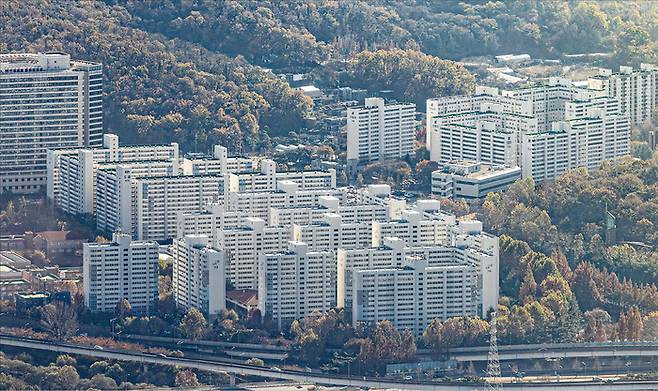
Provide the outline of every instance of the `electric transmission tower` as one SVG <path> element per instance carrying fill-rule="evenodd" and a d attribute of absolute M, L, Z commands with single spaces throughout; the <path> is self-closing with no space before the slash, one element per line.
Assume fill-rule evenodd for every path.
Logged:
<path fill-rule="evenodd" d="M 487 383 L 486 389 L 492 391 L 497 391 L 502 390 L 502 385 L 498 381 L 501 374 L 497 343 L 496 313 L 492 311 L 491 316 L 492 318 L 490 326 L 490 344 L 488 356 L 487 371 Z"/>

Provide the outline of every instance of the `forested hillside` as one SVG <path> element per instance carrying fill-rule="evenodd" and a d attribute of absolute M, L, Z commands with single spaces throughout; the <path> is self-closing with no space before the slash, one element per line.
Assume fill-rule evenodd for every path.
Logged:
<path fill-rule="evenodd" d="M 501 256 L 500 261 L 501 293 L 511 298 L 499 310 L 501 332 L 506 343 L 525 342 L 565 341 L 576 339 L 582 312 L 586 328 L 581 338 L 590 341 L 654 339 L 655 335 L 640 335 L 642 318 L 647 325 L 658 319 L 658 253 L 656 249 L 658 238 L 656 227 L 658 223 L 658 156 L 645 161 L 629 158 L 605 163 L 600 170 L 588 171 L 584 169 L 574 170 L 538 187 L 529 179 L 520 180 L 504 193 L 491 193 L 478 214 L 487 229 L 501 236 Z M 605 230 L 606 210 L 616 217 L 616 236 L 613 243 L 607 243 Z M 619 323 L 613 327 L 613 320 Z"/>
<path fill-rule="evenodd" d="M 182 40 L 168 40 L 161 36 L 130 27 L 134 19 L 127 10 L 119 6 L 111 7 L 99 2 L 53 2 L 10 0 L 0 2 L 0 51 L 33 51 L 62 50 L 71 54 L 73 58 L 101 61 L 105 64 L 105 100 L 106 132 L 118 132 L 126 141 L 162 143 L 178 140 L 186 150 L 207 150 L 212 143 L 223 143 L 235 151 L 257 146 L 266 130 L 274 132 L 296 129 L 303 124 L 303 118 L 312 103 L 270 73 L 253 66 L 241 58 L 231 58 Z"/>
<path fill-rule="evenodd" d="M 528 52 L 535 55 L 556 56 L 563 54 L 614 50 L 620 55 L 632 55 L 631 62 L 647 55 L 655 56 L 658 28 L 654 22 L 658 16 L 658 4 L 653 1 L 581 1 L 545 0 L 503 1 L 477 0 L 466 1 L 390 0 L 351 1 L 317 0 L 261 1 L 251 0 L 145 2 L 132 0 L 107 0 L 123 5 L 151 30 L 197 42 L 210 49 L 243 55 L 252 60 L 269 62 L 276 66 L 316 63 L 336 55 L 348 55 L 361 50 L 384 48 L 418 49 L 428 54 L 449 59 L 460 59 L 465 56 L 499 54 L 503 52 Z"/>
<path fill-rule="evenodd" d="M 465 56 L 499 54 L 503 52 L 529 52 L 536 55 L 555 56 L 565 53 L 614 50 L 617 62 L 655 61 L 656 54 L 658 3 L 650 1 L 602 2 L 567 2 L 559 0 L 495 1 L 444 1 L 406 0 L 342 1 L 322 0 L 258 1 L 253 0 L 195 1 L 159 1 L 107 0 L 103 2 L 47 2 L 32 0 L 8 0 L 0 2 L 0 51 L 30 51 L 65 50 L 75 58 L 103 61 L 106 75 L 106 131 L 118 132 L 126 142 L 180 142 L 185 150 L 207 150 L 212 143 L 224 143 L 235 153 L 267 146 L 269 137 L 302 129 L 312 103 L 275 76 L 253 65 L 261 65 L 279 71 L 317 70 L 323 75 L 333 72 L 326 61 L 348 59 L 347 80 L 360 87 L 393 89 L 397 98 L 422 104 L 427 96 L 468 92 L 475 81 L 462 66 L 442 59 L 460 59 Z"/>

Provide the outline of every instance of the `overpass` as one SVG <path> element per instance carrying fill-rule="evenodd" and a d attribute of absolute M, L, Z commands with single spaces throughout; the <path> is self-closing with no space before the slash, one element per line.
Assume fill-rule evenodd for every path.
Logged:
<path fill-rule="evenodd" d="M 108 359 L 138 362 L 146 364 L 172 365 L 208 371 L 227 373 L 232 375 L 253 376 L 306 383 L 390 389 L 440 391 L 471 391 L 485 388 L 483 384 L 471 383 L 437 383 L 426 381 L 405 381 L 383 378 L 361 377 L 354 377 L 269 368 L 241 364 L 163 356 L 138 352 L 108 349 L 96 349 L 91 347 L 62 342 L 46 341 L 4 335 L 0 335 L 0 347 L 12 347 L 50 351 Z M 516 383 L 506 384 L 504 388 L 513 389 L 525 389 L 539 391 L 554 391 L 591 389 L 596 390 L 637 390 L 658 389 L 658 380 L 656 381 L 638 381 L 607 383 L 592 382 L 528 383 Z"/>
<path fill-rule="evenodd" d="M 591 342 L 593 343 L 553 344 L 502 345 L 498 347 L 500 361 L 538 359 L 555 359 L 578 358 L 586 359 L 603 358 L 648 357 L 658 357 L 658 343 L 652 342 Z M 451 348 L 448 353 L 451 359 L 464 362 L 473 361 L 488 361 L 488 347 Z"/>

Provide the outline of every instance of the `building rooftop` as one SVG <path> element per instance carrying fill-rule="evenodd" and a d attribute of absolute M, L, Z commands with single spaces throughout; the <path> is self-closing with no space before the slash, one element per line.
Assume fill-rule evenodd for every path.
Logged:
<path fill-rule="evenodd" d="M 520 174 L 520 168 L 516 166 L 510 167 L 509 166 L 481 163 L 469 160 L 458 160 L 447 163 L 434 172 L 461 175 L 468 178 L 477 179 L 482 179 L 508 172 L 513 172 L 518 171 Z"/>
<path fill-rule="evenodd" d="M 231 300 L 244 306 L 258 306 L 258 294 L 257 290 L 247 289 L 243 289 L 241 290 L 231 290 L 226 292 L 226 296 L 227 300 Z"/>

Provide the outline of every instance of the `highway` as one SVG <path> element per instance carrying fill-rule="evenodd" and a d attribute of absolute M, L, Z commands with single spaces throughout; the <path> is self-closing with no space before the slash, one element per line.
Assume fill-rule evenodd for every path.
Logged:
<path fill-rule="evenodd" d="M 522 345 L 504 345 L 499 347 L 499 360 L 504 361 L 513 360 L 571 358 L 609 358 L 642 357 L 658 357 L 658 343 L 652 342 L 608 342 L 604 343 L 546 344 Z M 472 347 L 470 348 L 459 348 L 451 349 L 449 353 L 450 358 L 461 362 L 476 361 L 488 361 L 488 347 Z"/>
<path fill-rule="evenodd" d="M 483 389 L 483 384 L 453 383 L 438 383 L 415 381 L 404 381 L 392 379 L 361 377 L 352 377 L 259 367 L 241 364 L 162 356 L 138 352 L 125 351 L 108 349 L 96 349 L 90 347 L 66 343 L 37 340 L 12 336 L 0 335 L 0 347 L 7 346 L 89 356 L 99 358 L 129 361 L 165 365 L 172 365 L 208 371 L 223 372 L 235 375 L 252 376 L 306 383 L 375 388 L 409 390 L 448 391 L 469 391 Z M 641 390 L 658 389 L 658 381 L 636 381 L 632 382 L 619 382 L 602 384 L 597 382 L 549 383 L 520 383 L 506 384 L 505 389 L 525 389 L 538 391 L 579 390 L 585 389 L 600 390 Z"/>
<path fill-rule="evenodd" d="M 499 345 L 499 360 L 504 361 L 515 361 L 533 359 L 554 359 L 577 358 L 584 359 L 603 358 L 658 357 L 658 343 L 652 342 L 599 342 L 595 343 L 547 344 Z M 150 343 L 154 346 L 167 346 L 172 349 L 191 350 L 207 354 L 218 353 L 226 356 L 245 359 L 255 357 L 268 361 L 282 361 L 288 358 L 289 347 L 258 344 L 236 343 L 209 341 L 195 341 L 183 339 L 137 335 L 125 335 L 121 338 L 142 343 Z M 449 358 L 462 362 L 485 362 L 488 358 L 488 346 L 449 349 Z M 422 357 L 432 357 L 431 351 L 424 349 L 419 349 L 417 354 Z"/>

